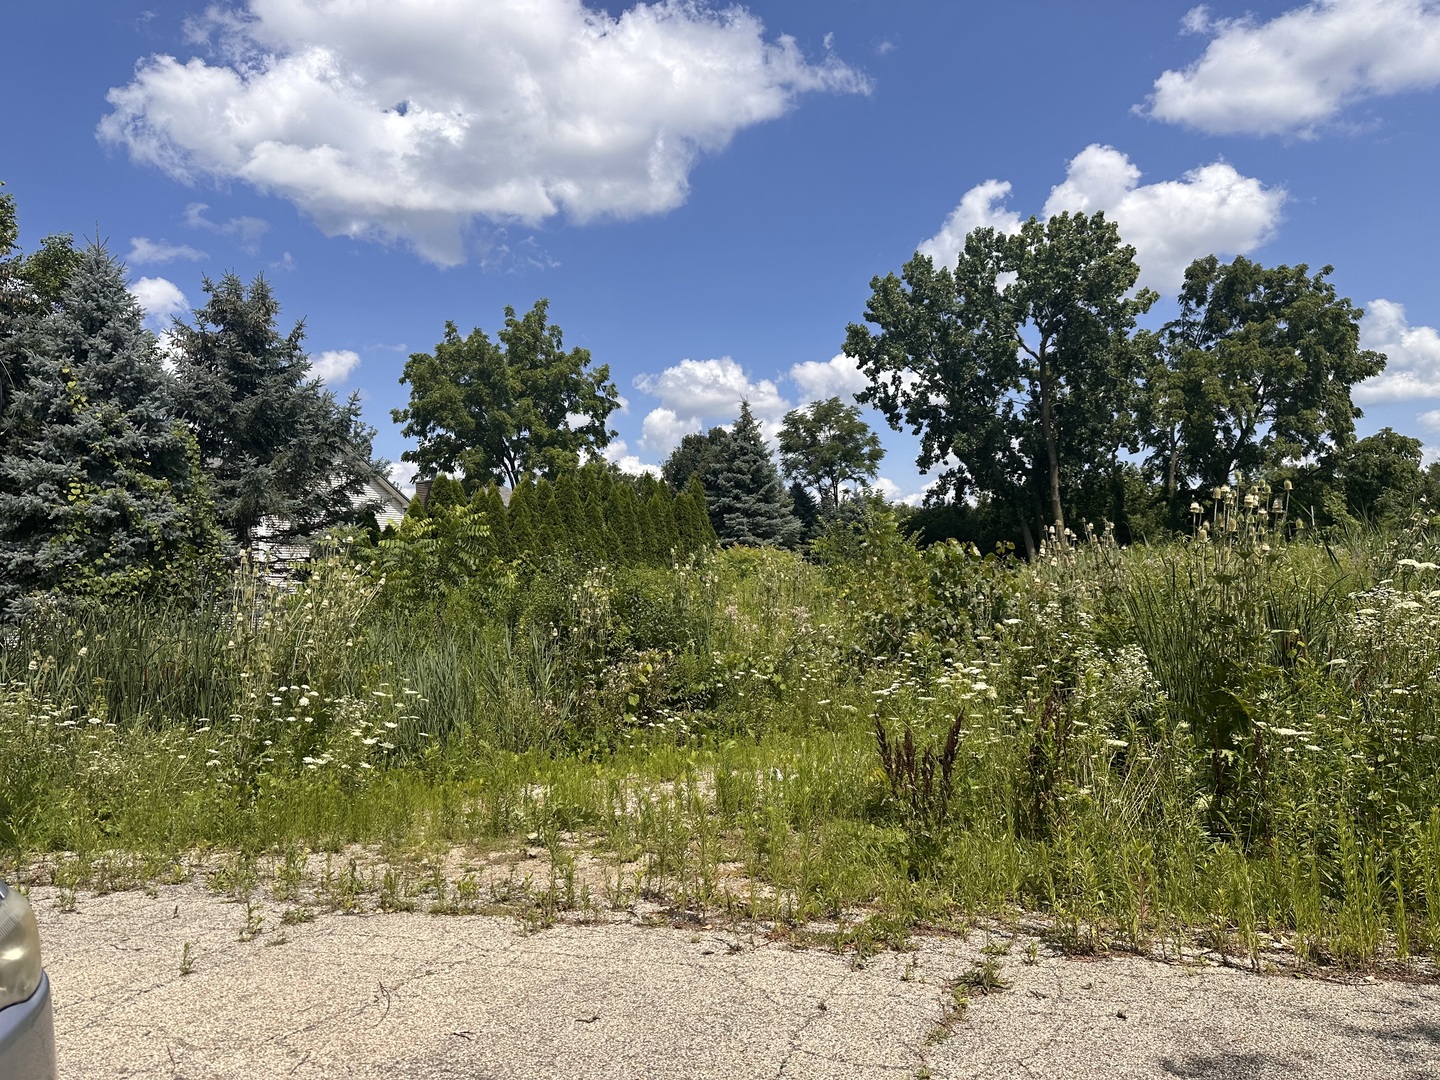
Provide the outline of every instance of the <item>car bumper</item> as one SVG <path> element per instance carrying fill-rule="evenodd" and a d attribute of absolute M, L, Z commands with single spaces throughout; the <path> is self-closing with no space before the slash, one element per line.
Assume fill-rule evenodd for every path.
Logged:
<path fill-rule="evenodd" d="M 29 999 L 0 1010 L 0 1077 L 11 1080 L 55 1080 L 56 1067 L 51 996 L 48 976 L 42 975 L 40 986 Z"/>

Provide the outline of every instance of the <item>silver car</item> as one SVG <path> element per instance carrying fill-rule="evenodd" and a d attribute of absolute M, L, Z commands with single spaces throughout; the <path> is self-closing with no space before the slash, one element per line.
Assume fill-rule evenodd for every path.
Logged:
<path fill-rule="evenodd" d="M 8 1080 L 55 1080 L 56 1070 L 52 1008 L 49 982 L 41 964 L 39 934 L 35 918 L 27 898 L 0 880 L 0 1076 Z"/>

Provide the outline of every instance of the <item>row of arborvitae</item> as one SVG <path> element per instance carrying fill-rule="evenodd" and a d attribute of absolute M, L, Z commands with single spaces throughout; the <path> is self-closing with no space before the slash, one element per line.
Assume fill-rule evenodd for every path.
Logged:
<path fill-rule="evenodd" d="M 664 481 L 648 475 L 636 478 L 619 476 L 604 466 L 593 464 L 548 479 L 524 480 L 506 498 L 496 486 L 472 486 L 443 474 L 432 483 L 427 499 L 412 501 L 406 520 L 382 533 L 380 550 L 395 553 L 423 549 L 453 566 L 443 576 L 467 575 L 497 563 L 527 562 L 533 565 L 552 555 L 623 566 L 664 566 L 716 545 L 717 540 L 707 512 L 705 493 L 698 479 L 676 495 Z"/>

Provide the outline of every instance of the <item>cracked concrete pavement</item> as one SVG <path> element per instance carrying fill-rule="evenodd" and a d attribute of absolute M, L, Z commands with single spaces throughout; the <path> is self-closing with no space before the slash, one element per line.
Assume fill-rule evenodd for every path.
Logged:
<path fill-rule="evenodd" d="M 964 1016 L 942 1027 L 953 981 L 979 961 L 984 938 L 920 937 L 915 952 L 883 953 L 865 961 L 720 928 L 656 928 L 617 922 L 562 925 L 529 934 L 512 918 L 415 914 L 321 915 L 302 925 L 282 926 L 278 906 L 265 906 L 259 934 L 242 942 L 247 908 L 191 884 L 76 899 L 74 911 L 61 911 L 54 888 L 33 890 L 54 990 L 57 1041 L 63 1077 L 294 1078 L 691 1078 L 1078 1077 L 1440 1077 L 1440 986 L 1396 981 L 1350 984 L 1282 976 L 1262 977 L 1219 966 L 1185 967 L 1122 956 L 1088 963 L 1043 951 L 1026 964 L 1023 939 L 1000 962 L 1009 990 L 972 997 Z"/>

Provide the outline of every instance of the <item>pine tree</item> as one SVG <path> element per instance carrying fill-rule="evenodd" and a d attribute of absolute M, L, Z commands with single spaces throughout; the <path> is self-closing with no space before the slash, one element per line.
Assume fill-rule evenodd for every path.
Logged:
<path fill-rule="evenodd" d="M 280 307 L 263 275 L 247 287 L 232 273 L 217 282 L 203 280 L 208 302 L 194 313 L 194 326 L 178 321 L 174 324 L 180 414 L 195 433 L 212 483 L 220 522 L 243 544 L 264 517 L 278 531 L 300 535 L 361 517 L 375 508 L 352 505 L 369 478 L 379 473 L 370 456 L 373 431 L 361 422 L 358 396 L 342 405 L 311 376 L 310 362 L 302 348 L 303 323 L 283 337 L 274 326 Z"/>
<path fill-rule="evenodd" d="M 222 544 L 196 463 L 195 442 L 171 414 L 172 384 L 160 363 L 154 337 L 143 327 L 143 313 L 127 290 L 121 266 L 98 244 L 81 253 L 53 309 L 33 315 L 19 331 L 25 354 L 25 379 L 15 388 L 0 423 L 9 436 L 0 463 L 0 604 L 14 611 L 24 595 L 43 592 L 113 594 L 177 584 L 213 567 Z"/>
<path fill-rule="evenodd" d="M 731 431 L 727 459 L 713 470 L 708 480 L 711 518 L 721 542 L 729 544 L 790 546 L 799 542 L 802 528 L 791 510 L 790 500 L 763 440 L 763 436 L 747 402 L 742 402 L 740 415 Z"/>

